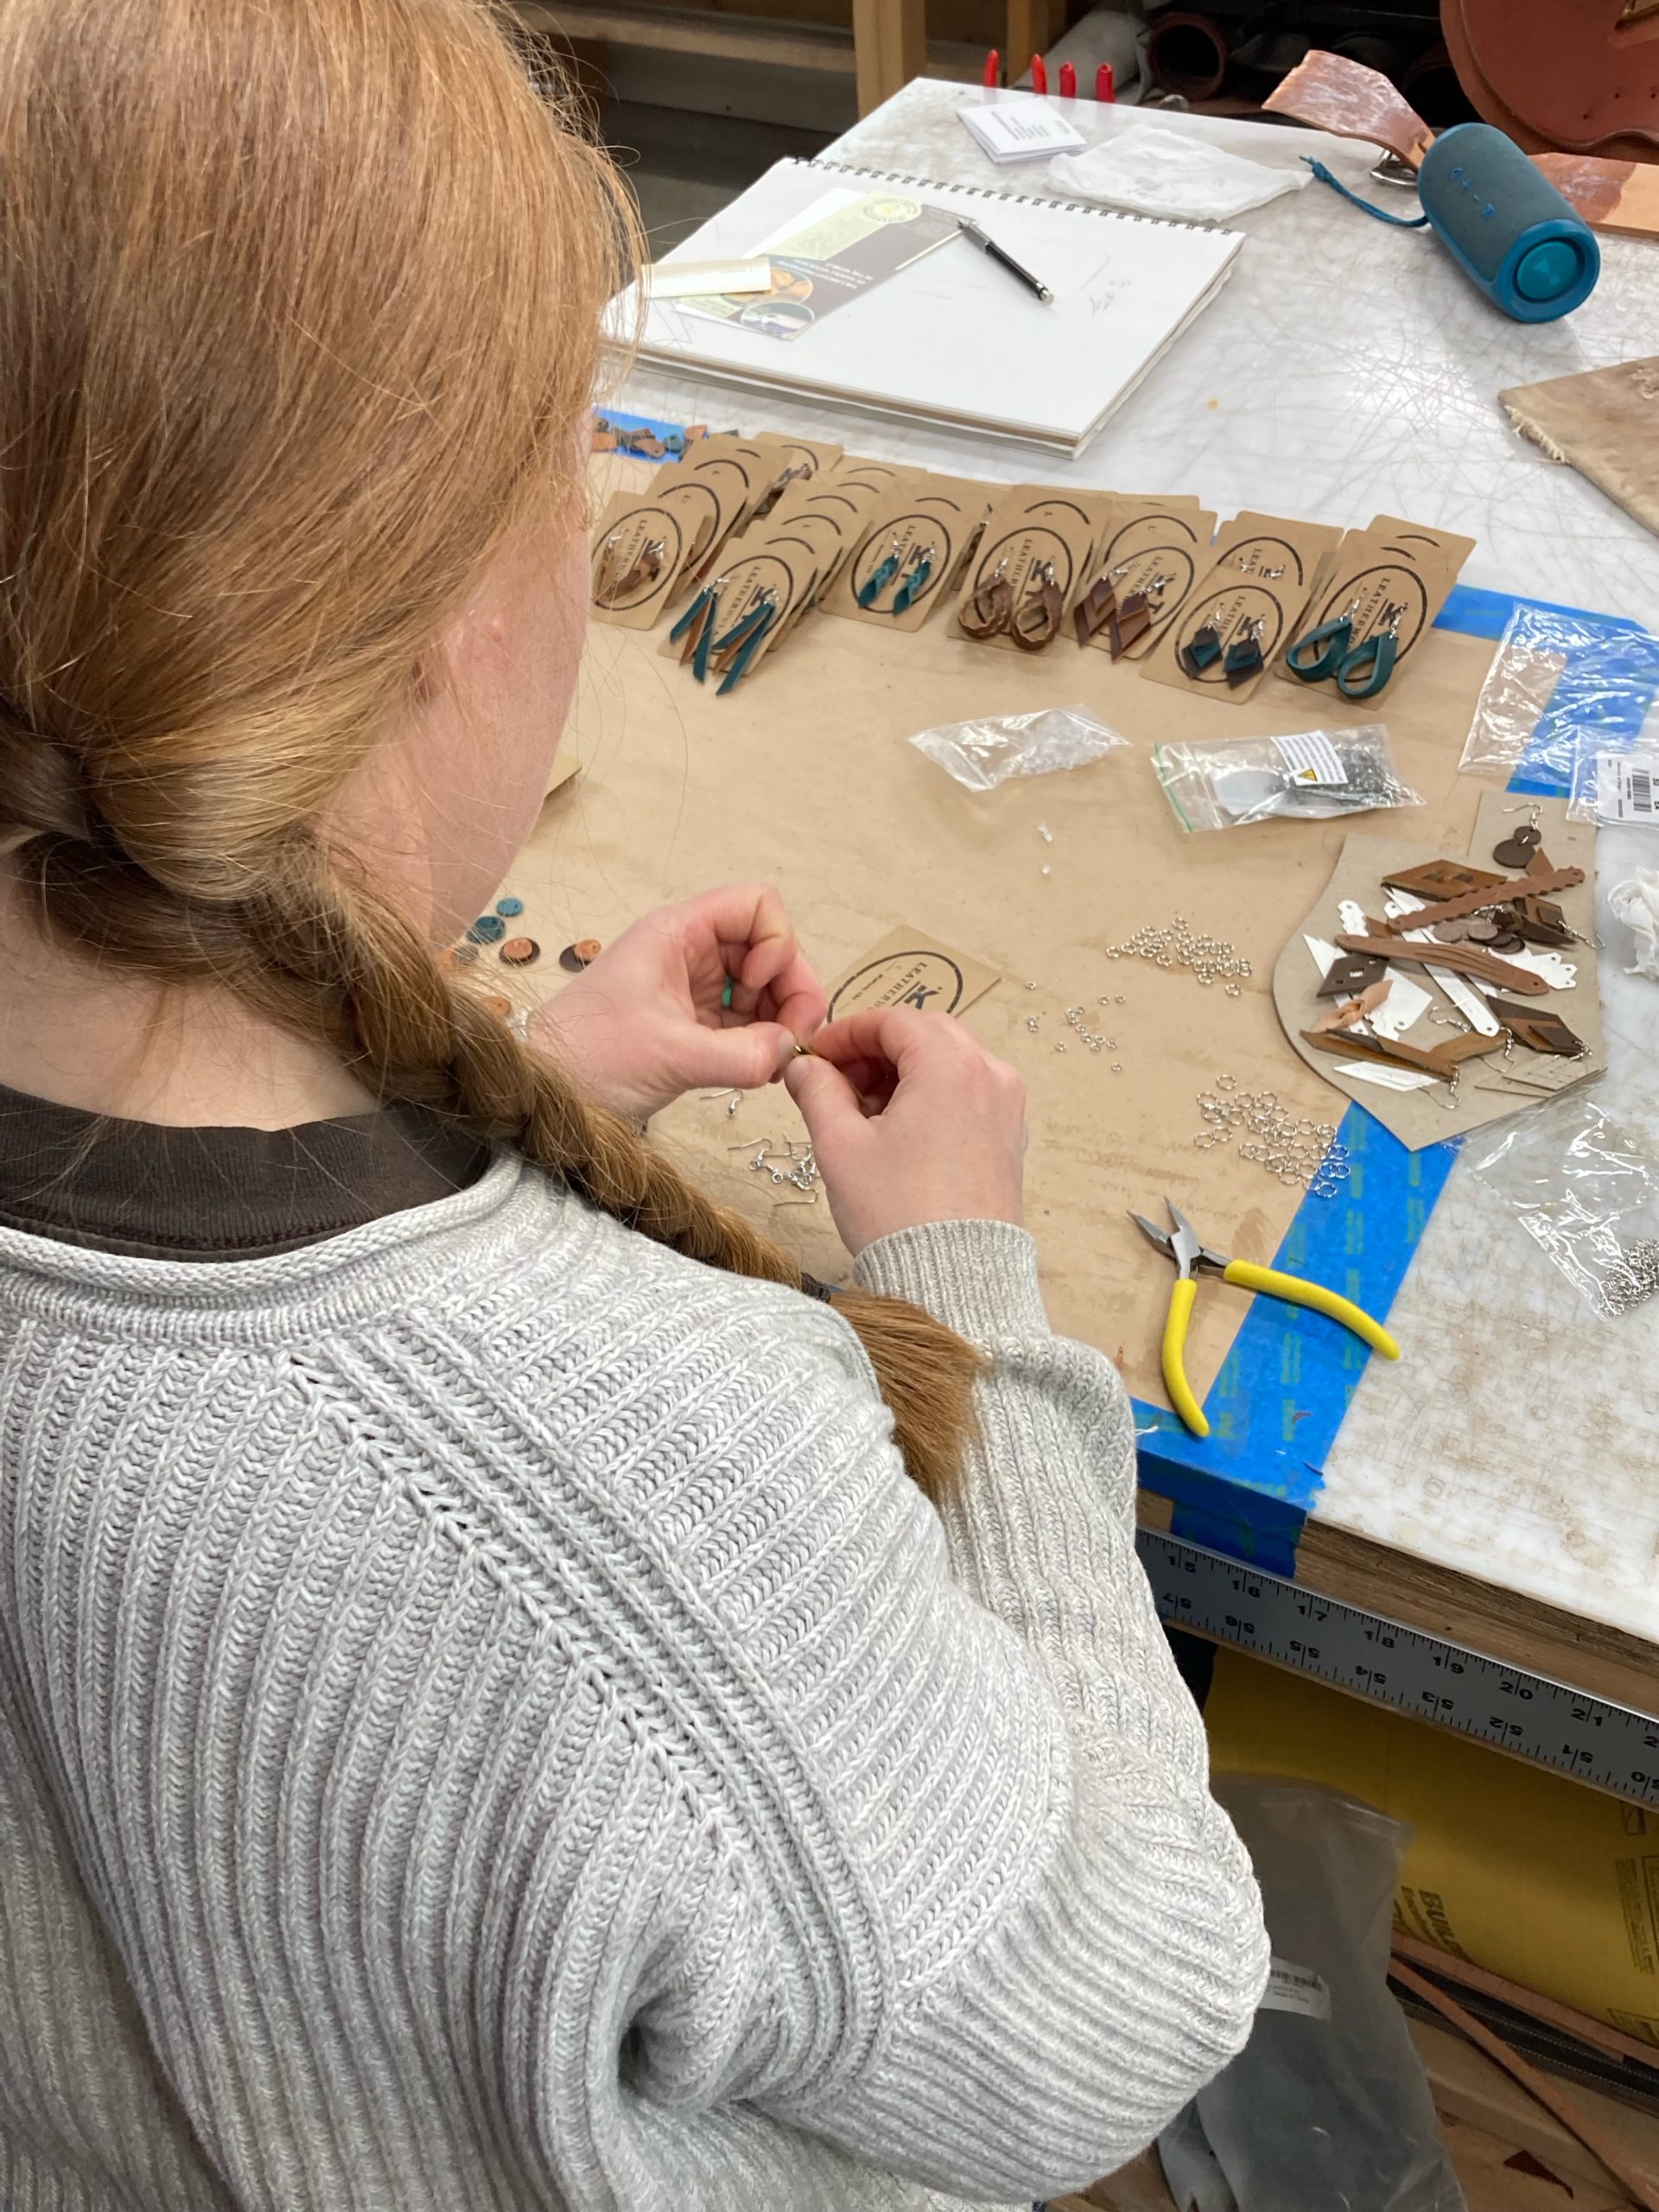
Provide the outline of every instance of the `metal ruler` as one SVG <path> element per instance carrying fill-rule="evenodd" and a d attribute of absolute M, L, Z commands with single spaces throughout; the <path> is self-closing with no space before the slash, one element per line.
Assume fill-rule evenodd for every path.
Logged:
<path fill-rule="evenodd" d="M 1136 1541 L 1160 1619 L 1263 1656 L 1639 1803 L 1659 1803 L 1659 1720 L 1314 1592 L 1166 1534 L 1141 1528 Z"/>

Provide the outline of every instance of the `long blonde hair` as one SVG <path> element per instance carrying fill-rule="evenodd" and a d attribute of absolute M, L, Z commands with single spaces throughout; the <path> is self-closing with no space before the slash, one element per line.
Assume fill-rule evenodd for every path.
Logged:
<path fill-rule="evenodd" d="M 798 1285 L 799 1268 L 738 1215 L 717 1206 L 444 974 L 414 928 L 327 848 L 317 817 L 407 705 L 422 658 L 526 519 L 579 526 L 586 486 L 573 458 L 597 370 L 601 309 L 633 262 L 630 204 L 608 162 L 537 87 L 485 0 L 3 0 L 0 45 L 0 841 L 57 936 L 162 981 L 226 984 L 272 1020 L 326 1043 L 379 1096 L 423 1103 L 541 1164 L 596 1205 L 674 1249 L 731 1271 Z M 916 1308 L 849 1293 L 837 1301 L 868 1349 L 912 1475 L 937 1495 L 969 1429 L 975 1354 Z"/>

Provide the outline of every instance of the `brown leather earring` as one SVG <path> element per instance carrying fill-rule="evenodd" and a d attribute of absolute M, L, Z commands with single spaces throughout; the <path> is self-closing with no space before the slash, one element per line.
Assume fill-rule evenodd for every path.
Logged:
<path fill-rule="evenodd" d="M 1141 592 L 1128 594 L 1116 607 L 1109 620 L 1109 641 L 1110 657 L 1115 662 L 1152 628 L 1154 615 L 1147 594 Z"/>
<path fill-rule="evenodd" d="M 612 532 L 599 547 L 594 566 L 590 596 L 595 604 L 607 607 L 613 594 L 617 572 L 618 532 Z"/>
<path fill-rule="evenodd" d="M 666 542 L 659 537 L 646 541 L 625 574 L 615 575 L 615 547 L 610 541 L 601 556 L 593 595 L 595 604 L 610 609 L 653 584 L 662 573 Z"/>
<path fill-rule="evenodd" d="M 1064 597 L 1055 580 L 1052 563 L 1045 562 L 1034 564 L 1028 575 L 1027 592 L 1009 619 L 1009 633 L 1017 646 L 1030 652 L 1046 648 L 1059 630 L 1064 610 Z"/>
<path fill-rule="evenodd" d="M 1086 646 L 1116 611 L 1116 584 L 1112 575 L 1103 575 L 1090 587 L 1073 610 L 1073 621 L 1078 644 Z"/>
<path fill-rule="evenodd" d="M 958 626 L 965 635 L 976 640 L 992 639 L 1007 630 L 1014 608 L 1013 589 L 1005 574 L 1007 561 L 1000 563 L 990 578 L 978 587 L 958 613 Z"/>

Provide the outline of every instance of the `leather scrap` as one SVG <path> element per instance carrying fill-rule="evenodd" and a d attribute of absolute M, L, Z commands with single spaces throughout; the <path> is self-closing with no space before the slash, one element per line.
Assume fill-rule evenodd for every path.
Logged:
<path fill-rule="evenodd" d="M 1585 881 L 1585 872 L 1579 868 L 1550 869 L 1545 874 L 1512 879 L 1492 878 L 1488 887 L 1474 888 L 1395 918 L 1389 924 L 1390 933 L 1405 933 L 1478 912 L 1483 908 L 1522 897 L 1535 896 L 1552 891 L 1574 887 Z M 1406 889 L 1409 887 L 1395 882 L 1391 887 Z"/>
<path fill-rule="evenodd" d="M 1385 887 L 1432 901 L 1446 901 L 1478 888 L 1503 886 L 1508 878 L 1456 860 L 1435 860 L 1384 875 L 1382 880 Z"/>
<path fill-rule="evenodd" d="M 1488 1001 L 1491 1014 L 1516 1037 L 1516 1040 L 1535 1052 L 1569 1058 L 1580 1057 L 1586 1048 L 1560 1015 L 1548 1009 L 1536 1009 L 1516 1006 L 1494 997 Z"/>
<path fill-rule="evenodd" d="M 1357 1022 L 1367 1020 L 1388 998 L 1392 987 L 1391 979 L 1385 975 L 1354 998 L 1328 1009 L 1318 1017 L 1311 1026 L 1314 1033 L 1346 1028 Z"/>
<path fill-rule="evenodd" d="M 1385 962 L 1375 957 L 1351 955 L 1339 957 L 1332 963 L 1319 987 L 1316 995 L 1322 999 L 1347 998 L 1358 994 L 1375 983 L 1385 974 Z"/>
<path fill-rule="evenodd" d="M 1350 1031 L 1302 1030 L 1303 1040 L 1318 1050 L 1348 1058 L 1371 1060 L 1380 1064 L 1407 1067 L 1450 1083 L 1463 1061 L 1501 1051 L 1503 1039 L 1484 1037 L 1472 1032 L 1457 1034 L 1427 1052 L 1398 1040 L 1383 1041 L 1370 1036 Z"/>
<path fill-rule="evenodd" d="M 1373 938 L 1341 934 L 1336 941 L 1339 949 L 1396 960 L 1408 960 L 1472 976 L 1528 996 L 1541 995 L 1550 988 L 1543 977 L 1529 969 L 1516 967 L 1479 946 L 1471 944 L 1448 945 L 1433 940 L 1417 944 L 1392 938 Z"/>

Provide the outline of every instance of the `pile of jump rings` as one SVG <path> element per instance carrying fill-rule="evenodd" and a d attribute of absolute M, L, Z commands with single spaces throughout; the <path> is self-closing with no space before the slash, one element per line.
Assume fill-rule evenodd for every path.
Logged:
<path fill-rule="evenodd" d="M 1599 1289 L 1605 1312 L 1616 1316 L 1633 1310 L 1659 1292 L 1659 1239 L 1649 1238 L 1637 1241 L 1622 1248 L 1618 1262 L 1605 1275 Z"/>
<path fill-rule="evenodd" d="M 1203 987 L 1222 982 L 1228 997 L 1242 996 L 1242 980 L 1251 976 L 1251 962 L 1239 955 L 1232 943 L 1201 933 L 1179 913 L 1166 926 L 1145 925 L 1125 941 L 1105 947 L 1109 959 L 1138 958 L 1166 969 L 1182 968 L 1192 971 Z"/>
<path fill-rule="evenodd" d="M 1199 1094 L 1196 1103 L 1206 1125 L 1192 1140 L 1196 1148 L 1209 1149 L 1230 1143 L 1238 1133 L 1237 1157 L 1257 1163 L 1282 1184 L 1302 1186 L 1316 1197 L 1332 1198 L 1351 1173 L 1349 1149 L 1337 1140 L 1335 1126 L 1292 1117 L 1273 1091 L 1253 1092 L 1239 1090 L 1236 1077 L 1217 1076 L 1214 1090 Z"/>

